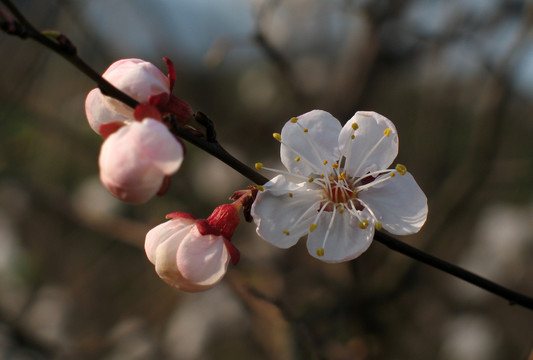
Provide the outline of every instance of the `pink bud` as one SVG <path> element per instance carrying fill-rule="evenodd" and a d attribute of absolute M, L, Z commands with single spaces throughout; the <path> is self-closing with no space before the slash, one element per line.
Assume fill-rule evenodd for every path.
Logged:
<path fill-rule="evenodd" d="M 150 96 L 162 93 L 169 94 L 171 90 L 169 78 L 160 71 L 155 65 L 140 59 L 123 59 L 113 63 L 104 73 L 102 76 L 113 85 L 136 100 L 141 103 L 147 102 Z M 107 96 L 102 96 L 101 98 L 107 108 L 124 116 L 132 117 L 132 109 L 119 101 Z"/>
<path fill-rule="evenodd" d="M 150 230 L 146 236 L 145 249 L 147 257 L 155 266 L 156 272 L 165 282 L 183 291 L 194 292 L 206 290 L 215 285 L 223 277 L 226 272 L 229 260 L 234 266 L 238 263 L 240 256 L 239 250 L 229 240 L 239 222 L 238 210 L 241 205 L 237 202 L 230 205 L 223 205 L 216 208 L 207 220 L 201 219 L 197 220 L 191 214 L 176 212 L 167 215 L 168 221 Z"/>
<path fill-rule="evenodd" d="M 196 226 L 197 220 L 184 216 L 177 216 L 149 231 L 146 237 L 145 248 L 147 257 L 155 266 L 156 272 L 160 278 L 170 285 L 183 291 L 192 292 L 204 291 L 215 285 L 225 275 L 230 258 L 223 235 L 202 235 Z"/>
<path fill-rule="evenodd" d="M 142 203 L 147 201 L 156 194 L 165 183 L 165 177 L 174 174 L 182 164 L 184 155 L 184 146 L 168 130 L 165 125 L 154 119 L 146 118 L 142 122 L 134 121 L 123 126 L 109 136 L 103 143 L 99 157 L 100 177 L 103 184 L 113 195 L 122 200 L 131 203 Z"/>

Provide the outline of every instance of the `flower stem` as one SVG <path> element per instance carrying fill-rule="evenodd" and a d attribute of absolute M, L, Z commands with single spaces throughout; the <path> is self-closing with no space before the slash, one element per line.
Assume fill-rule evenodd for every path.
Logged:
<path fill-rule="evenodd" d="M 529 297 L 517 292 L 513 291 L 462 268 L 420 250 L 392 237 L 382 232 L 376 231 L 374 239 L 391 249 L 449 274 L 472 284 L 505 299 L 509 301 L 510 305 L 518 304 L 529 309 L 533 310 L 533 298 Z"/>
<path fill-rule="evenodd" d="M 533 310 L 533 298 L 508 289 L 504 287 L 457 266 L 424 252 L 390 236 L 382 232 L 376 231 L 374 239 L 393 250 L 454 276 L 501 297 L 509 301 L 511 305 L 517 304 L 529 309 Z M 138 102 L 112 85 L 81 59 L 72 46 L 68 47 L 54 41 L 37 30 L 33 26 L 14 5 L 10 0 L 0 0 L 9 10 L 24 29 L 24 33 L 14 34 L 24 39 L 28 37 L 38 42 L 61 56 L 95 82 L 103 93 L 120 101 L 133 108 L 137 106 Z M 167 124 L 172 133 L 207 152 L 225 163 L 250 180 L 259 185 L 263 185 L 269 180 L 228 153 L 214 138 L 214 128 L 211 136 L 202 137 L 182 127 L 171 117 Z"/>

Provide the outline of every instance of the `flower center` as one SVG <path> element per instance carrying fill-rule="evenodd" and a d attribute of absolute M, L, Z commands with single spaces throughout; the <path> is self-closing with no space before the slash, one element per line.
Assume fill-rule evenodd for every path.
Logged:
<path fill-rule="evenodd" d="M 326 195 L 330 201 L 338 204 L 347 202 L 351 199 L 355 197 L 353 190 L 345 188 L 345 184 L 339 184 L 337 180 L 335 180 L 330 184 L 330 188 L 326 189 Z"/>

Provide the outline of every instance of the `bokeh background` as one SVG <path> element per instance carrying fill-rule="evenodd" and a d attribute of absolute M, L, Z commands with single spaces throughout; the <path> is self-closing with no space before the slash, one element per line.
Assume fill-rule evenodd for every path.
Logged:
<path fill-rule="evenodd" d="M 166 213 L 182 210 L 202 217 L 250 182 L 220 162 L 189 145 L 187 157 L 168 194 L 140 206 L 124 205 L 108 194 L 99 183 L 97 161 L 101 139 L 88 126 L 84 116 L 84 98 L 95 85 L 64 60 L 32 42 L 0 34 L 0 359 L 407 359 L 468 360 L 531 359 L 533 343 L 533 313 L 374 243 L 364 255 L 349 263 L 330 265 L 311 258 L 302 244 L 288 250 L 274 248 L 256 236 L 254 226 L 243 222 L 232 241 L 241 249 L 241 261 L 216 288 L 201 294 L 184 294 L 167 286 L 156 276 L 142 249 L 145 231 L 162 222 Z M 344 123 L 358 110 L 375 110 L 394 121 L 400 136 L 399 162 L 406 164 L 428 196 L 430 215 L 422 232 L 402 240 L 525 294 L 533 295 L 533 31 L 533 3 L 519 0 L 220 0 L 20 0 L 15 2 L 38 29 L 59 29 L 77 45 L 80 55 L 100 73 L 117 58 L 140 57 L 164 69 L 163 56 L 173 59 L 179 76 L 174 92 L 214 120 L 220 142 L 251 167 L 257 161 L 279 168 L 279 144 L 270 137 L 291 117 L 316 109 L 327 110 Z"/>

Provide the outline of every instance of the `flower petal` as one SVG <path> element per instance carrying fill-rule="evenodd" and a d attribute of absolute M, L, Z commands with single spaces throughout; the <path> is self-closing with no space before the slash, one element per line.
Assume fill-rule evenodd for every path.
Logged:
<path fill-rule="evenodd" d="M 315 190 L 310 190 L 301 184 L 299 185 L 288 182 L 283 175 L 278 175 L 265 185 L 265 191 L 259 194 L 252 207 L 251 212 L 253 218 L 257 226 L 257 231 L 258 235 L 275 246 L 282 248 L 287 248 L 293 246 L 303 236 L 309 231 L 309 227 L 317 213 L 321 200 L 320 192 Z"/>
<path fill-rule="evenodd" d="M 155 264 L 157 247 L 164 242 L 172 238 L 172 241 L 176 241 L 179 245 L 181 241 L 180 237 L 184 237 L 185 235 L 190 229 L 185 229 L 196 223 L 196 220 L 191 218 L 179 218 L 167 221 L 153 228 L 147 233 L 144 247 L 147 257 L 151 263 Z"/>
<path fill-rule="evenodd" d="M 282 162 L 289 172 L 306 176 L 323 172 L 324 166 L 323 162 L 326 160 L 331 163 L 339 160 L 338 138 L 341 127 L 339 121 L 327 112 L 320 110 L 314 110 L 298 117 L 296 123 L 289 121 L 285 124 L 282 130 L 281 135 L 282 142 L 280 152 Z M 294 160 L 300 158 L 297 162 Z"/>
<path fill-rule="evenodd" d="M 203 290 L 183 277 L 178 268 L 176 257 L 179 248 L 182 244 L 187 234 L 189 234 L 194 225 L 194 224 L 183 228 L 169 237 L 156 247 L 155 256 L 155 270 L 160 278 L 170 285 L 181 290 L 193 292 Z"/>
<path fill-rule="evenodd" d="M 157 193 L 161 186 L 165 175 L 158 167 L 154 165 L 151 159 L 143 155 L 136 141 L 132 140 L 131 133 L 137 125 L 135 123 L 121 128 L 107 138 L 102 145 L 99 157 L 100 178 L 104 186 L 115 196 L 123 201 L 134 203 L 142 203 L 147 201 Z"/>
<path fill-rule="evenodd" d="M 346 211 L 341 214 L 336 212 L 327 240 L 324 245 L 324 239 L 332 217 L 334 212 L 324 212 L 319 219 L 316 229 L 308 235 L 307 246 L 309 253 L 314 257 L 322 261 L 330 263 L 337 263 L 351 260 L 357 257 L 367 250 L 372 241 L 374 233 L 374 227 L 372 223 L 365 229 L 358 228 L 358 219 Z M 320 247 L 324 249 L 324 256 L 318 256 L 317 251 Z"/>
<path fill-rule="evenodd" d="M 127 118 L 117 113 L 110 111 L 104 104 L 101 99 L 101 93 L 99 89 L 95 88 L 89 92 L 86 98 L 85 105 L 85 110 L 88 121 L 90 126 L 96 133 L 100 134 L 99 129 L 101 125 L 110 123 L 115 122 L 123 122 L 127 120 Z"/>
<path fill-rule="evenodd" d="M 166 175 L 170 175 L 177 171 L 181 165 L 183 161 L 185 153 L 184 148 L 180 141 L 173 136 L 164 124 L 154 119 L 147 118 L 142 121 L 142 126 L 136 126 L 135 133 L 131 135 L 139 148 L 143 153 L 147 157 Z M 131 125 L 139 124 L 136 122 Z"/>
<path fill-rule="evenodd" d="M 355 114 L 346 124 L 340 132 L 338 140 L 341 153 L 346 157 L 345 170 L 348 175 L 359 177 L 369 172 L 385 169 L 391 164 L 398 154 L 398 138 L 396 129 L 393 123 L 383 116 L 374 112 L 360 112 Z M 384 134 L 387 129 L 390 129 L 389 137 Z M 354 131 L 352 124 L 357 124 L 358 128 Z"/>
<path fill-rule="evenodd" d="M 200 286 L 212 286 L 221 279 L 225 275 L 230 258 L 223 239 L 222 235 L 201 235 L 197 228 L 193 227 L 182 243 L 178 250 L 176 258 L 179 270 L 183 277 L 190 282 Z"/>
<path fill-rule="evenodd" d="M 389 180 L 360 192 L 357 196 L 368 205 L 382 224 L 384 229 L 396 235 L 404 235 L 418 232 L 426 220 L 428 211 L 427 198 L 416 182 L 411 174 L 408 171 L 404 176 L 397 175 Z"/>
<path fill-rule="evenodd" d="M 155 65 L 140 59 L 122 59 L 114 63 L 106 70 L 102 76 L 113 85 L 139 102 L 147 102 L 150 95 L 156 95 L 162 93 L 170 93 L 170 83 L 168 77 L 161 72 Z M 110 97 L 102 95 L 102 100 L 109 110 L 120 113 L 125 116 L 132 117 L 133 110 L 121 102 Z"/>

